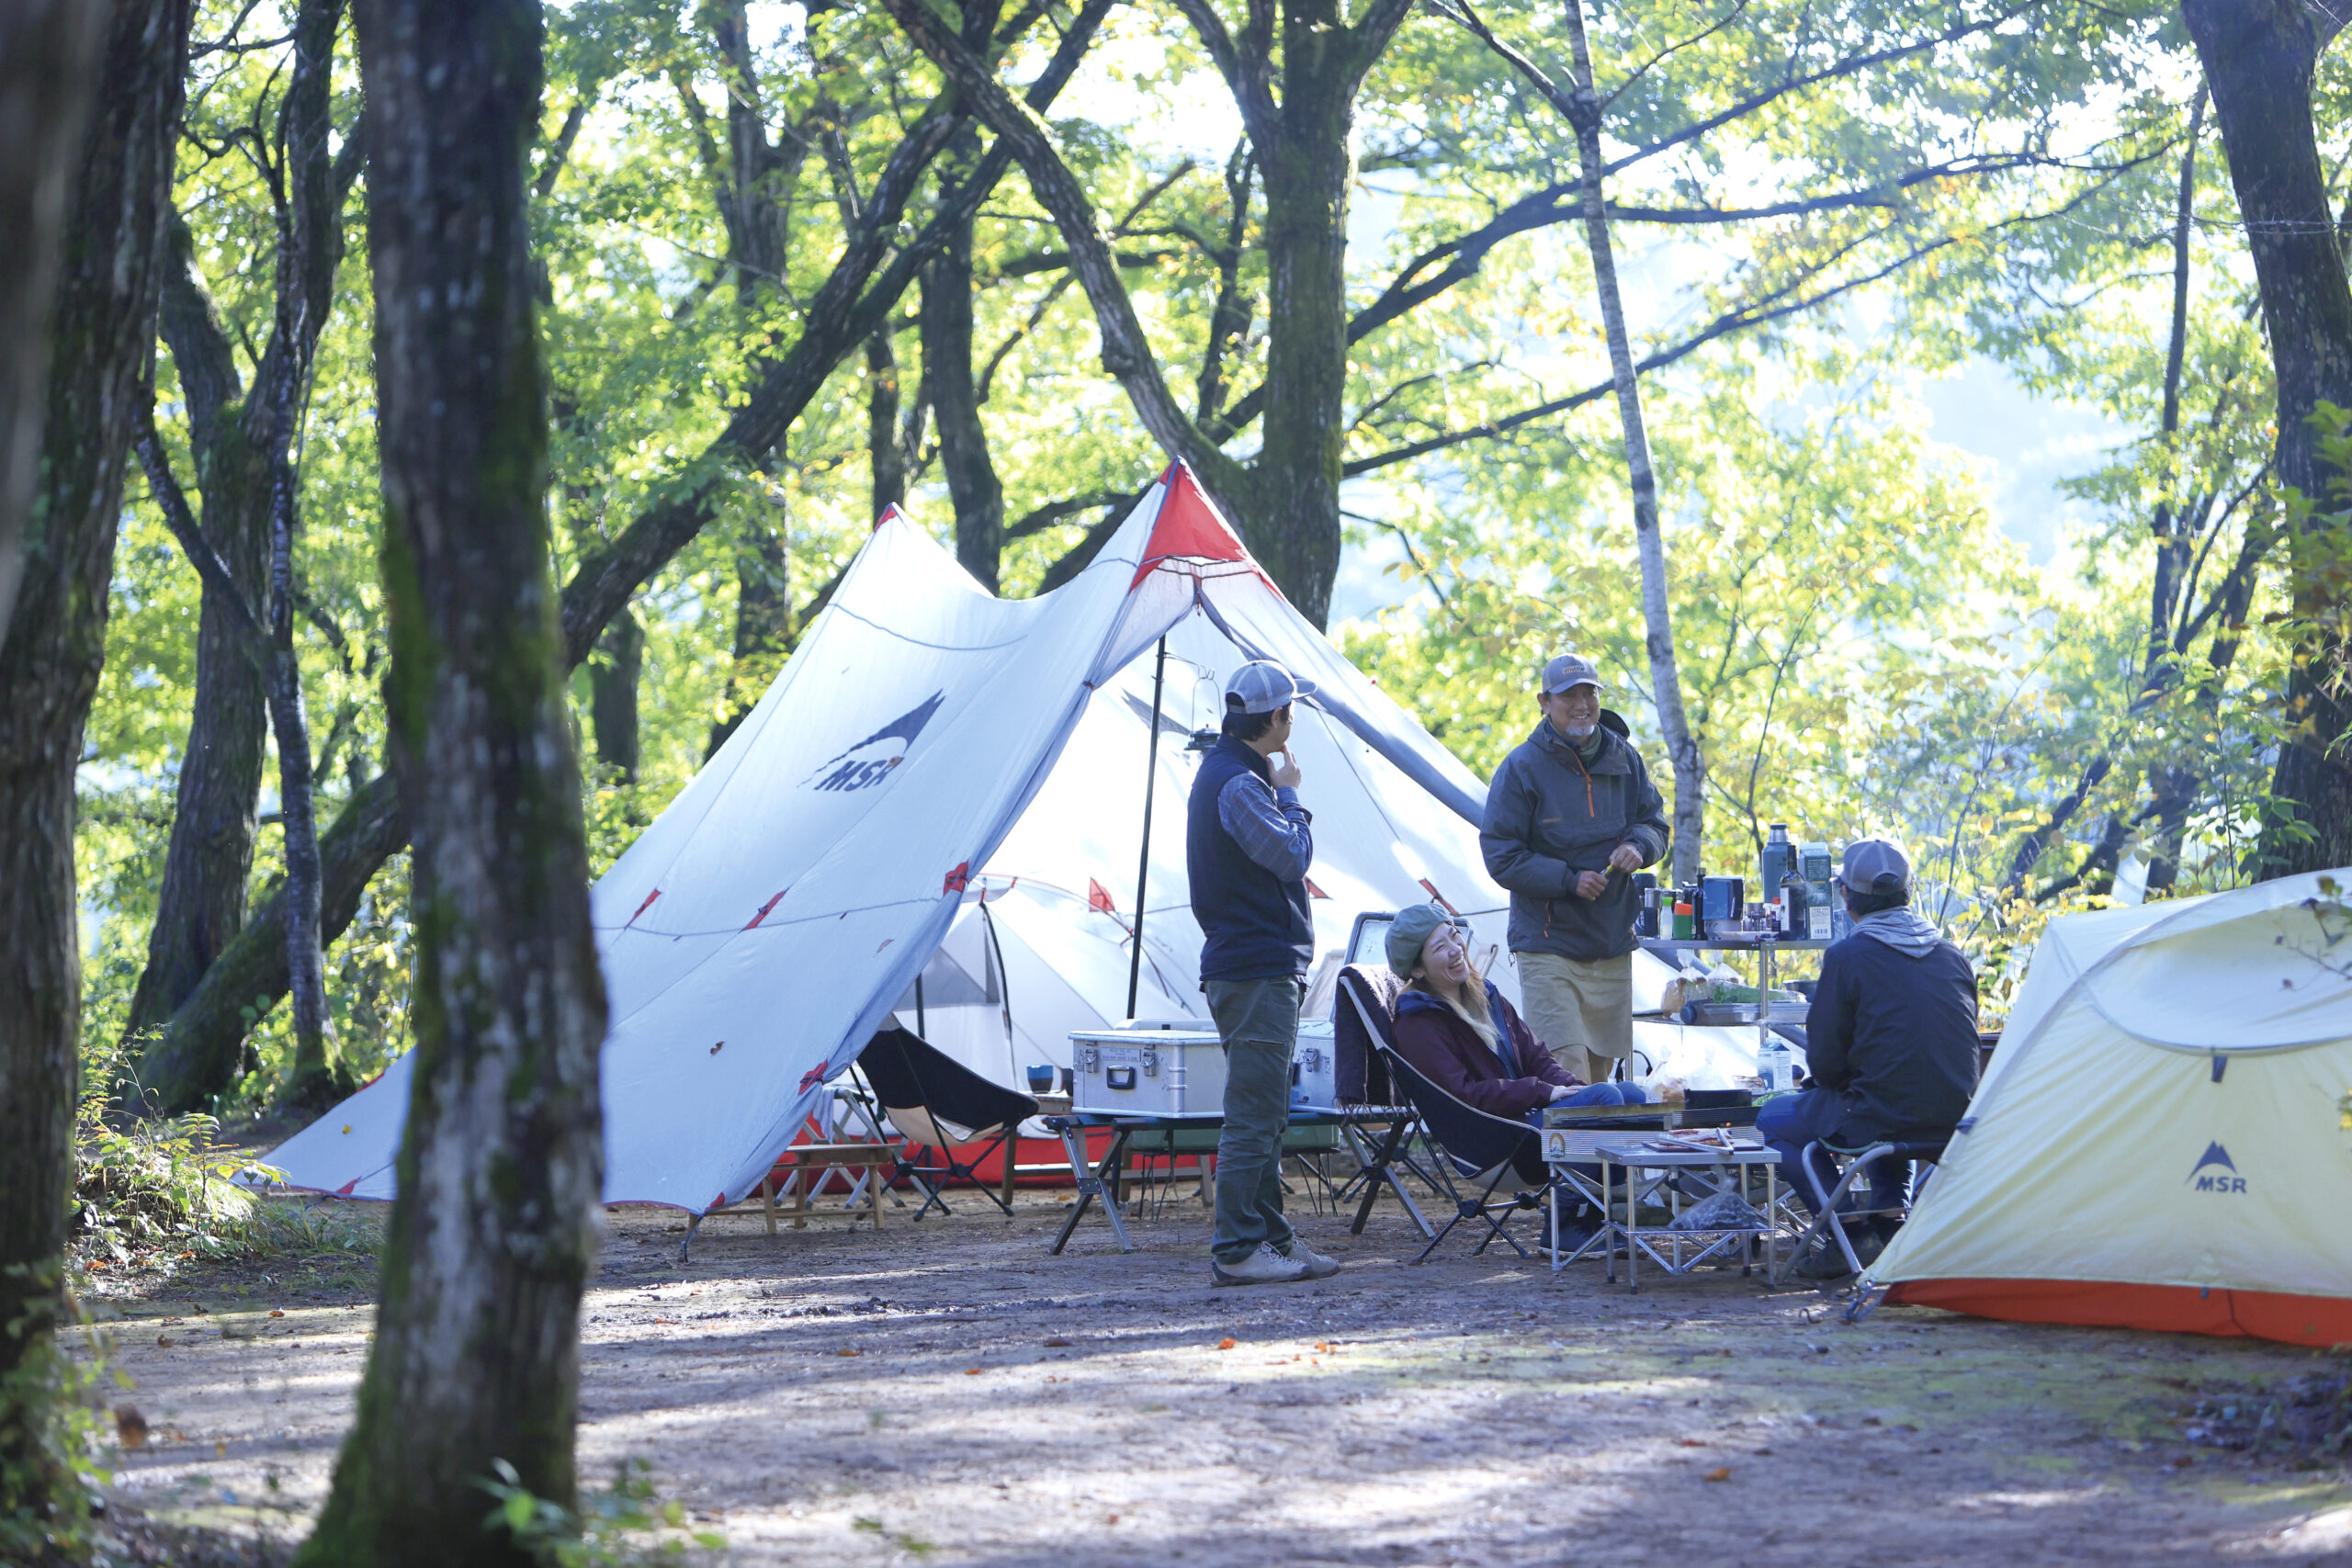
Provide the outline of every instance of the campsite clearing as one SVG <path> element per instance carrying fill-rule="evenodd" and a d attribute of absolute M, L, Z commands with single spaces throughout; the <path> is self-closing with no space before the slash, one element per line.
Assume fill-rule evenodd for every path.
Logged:
<path fill-rule="evenodd" d="M 1701 1554 L 1748 1563 L 2352 1563 L 2352 1488 L 2344 1473 L 2188 1440 L 2200 1397 L 2281 1387 L 2329 1359 L 2263 1342 L 1983 1322 L 1901 1308 L 1846 1327 L 1825 1297 L 1724 1275 L 1626 1292 L 1589 1268 L 1472 1258 L 1456 1243 L 1418 1269 L 1416 1234 L 1385 1204 L 1361 1239 L 1328 1214 L 1304 1217 L 1301 1234 L 1348 1264 L 1339 1278 L 1309 1287 L 1212 1291 L 1204 1279 L 1205 1213 L 1183 1207 L 1135 1227 L 1141 1252 L 1121 1257 L 1090 1226 L 1061 1258 L 1044 1253 L 1064 1194 L 1028 1191 L 1009 1222 L 970 1200 L 950 1219 L 765 1237 L 756 1221 L 713 1221 L 678 1267 L 679 1218 L 663 1210 L 618 1210 L 583 1314 L 581 1471 L 592 1485 L 632 1457 L 741 1563 L 1385 1564 L 1681 1562 Z M 371 1314 L 366 1278 L 207 1270 L 107 1298 L 148 1445 L 116 1455 L 117 1498 L 166 1517 L 291 1542 L 322 1500 L 364 1359 Z"/>

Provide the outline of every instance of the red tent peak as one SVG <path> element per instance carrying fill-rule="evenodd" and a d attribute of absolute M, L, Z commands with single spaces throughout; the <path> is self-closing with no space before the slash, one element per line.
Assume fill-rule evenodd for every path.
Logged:
<path fill-rule="evenodd" d="M 1176 558 L 1234 563 L 1250 563 L 1249 553 L 1203 489 L 1190 467 L 1180 460 L 1172 463 L 1162 478 L 1166 490 L 1135 580 L 1137 583 L 1161 562 Z"/>
<path fill-rule="evenodd" d="M 887 505 L 873 525 L 873 531 L 878 533 L 881 527 L 895 518 L 904 521 L 910 521 L 898 503 L 894 502 Z"/>

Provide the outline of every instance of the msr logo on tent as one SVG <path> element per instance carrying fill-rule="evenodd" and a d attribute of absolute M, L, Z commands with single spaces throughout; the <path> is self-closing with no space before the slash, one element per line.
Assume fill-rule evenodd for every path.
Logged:
<path fill-rule="evenodd" d="M 933 696 L 842 752 L 822 763 L 802 782 L 822 791 L 853 791 L 871 787 L 883 782 L 897 768 L 931 717 L 944 702 L 944 693 L 934 693 Z"/>
<path fill-rule="evenodd" d="M 2212 1142 L 2190 1174 L 2190 1181 L 2195 1190 L 2226 1194 L 2244 1194 L 2247 1190 L 2246 1180 L 2236 1174 L 2234 1165 L 2225 1148 L 2217 1142 Z"/>

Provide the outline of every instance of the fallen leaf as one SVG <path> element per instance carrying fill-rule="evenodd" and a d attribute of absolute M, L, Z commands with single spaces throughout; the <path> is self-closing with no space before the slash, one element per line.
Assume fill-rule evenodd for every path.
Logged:
<path fill-rule="evenodd" d="M 1049 1337 L 1043 1341 L 1043 1345 L 1047 1348 L 1070 1348 L 1071 1342 L 1066 1338 L 1059 1337 Z"/>
<path fill-rule="evenodd" d="M 284 1311 L 279 1309 L 273 1309 L 266 1314 L 272 1318 L 283 1318 L 286 1314 Z"/>
<path fill-rule="evenodd" d="M 1327 1354 L 1331 1352 L 1332 1347 L 1329 1342 L 1317 1342 L 1314 1348 L 1317 1352 Z"/>
<path fill-rule="evenodd" d="M 2170 1467 L 2176 1469 L 2184 1469 L 2191 1466 L 2195 1463 L 2194 1456 L 2185 1454 L 2176 1458 L 2169 1461 Z"/>
<path fill-rule="evenodd" d="M 1238 1342 L 1234 1337 L 1228 1337 L 1221 1339 L 1216 1348 L 1219 1350 L 1229 1350 L 1236 1348 Z"/>
<path fill-rule="evenodd" d="M 173 1337 L 167 1335 L 158 1335 L 156 1342 L 159 1348 L 169 1348 L 174 1347 L 176 1342 Z"/>
<path fill-rule="evenodd" d="M 1710 1483 L 1726 1483 L 1732 1475 L 1728 1467 L 1719 1467 L 1705 1473 L 1703 1480 Z"/>
<path fill-rule="evenodd" d="M 117 1426 L 119 1441 L 123 1448 L 130 1450 L 142 1449 L 146 1446 L 149 1431 L 147 1421 L 136 1406 L 126 1404 L 117 1405 L 113 1412 Z"/>
<path fill-rule="evenodd" d="M 1688 1437 L 1678 1439 L 1679 1446 L 1692 1448 L 1703 1447 L 1707 1445 L 1704 1440 Z"/>
<path fill-rule="evenodd" d="M 978 1376 L 982 1374 L 983 1369 L 979 1367 L 971 1367 L 965 1370 L 965 1375 L 971 1376 Z"/>
<path fill-rule="evenodd" d="M 1121 1516 L 1116 1514 L 1107 1515 L 1107 1523 L 1114 1525 L 1120 1522 Z"/>
<path fill-rule="evenodd" d="M 841 1357 L 856 1357 L 862 1354 L 862 1350 L 855 1348 L 841 1348 L 834 1353 Z"/>
<path fill-rule="evenodd" d="M 663 1325 L 676 1325 L 678 1320 L 657 1317 L 650 1320 L 652 1324 Z M 857 1352 L 851 1351 L 843 1354 L 854 1354 Z"/>

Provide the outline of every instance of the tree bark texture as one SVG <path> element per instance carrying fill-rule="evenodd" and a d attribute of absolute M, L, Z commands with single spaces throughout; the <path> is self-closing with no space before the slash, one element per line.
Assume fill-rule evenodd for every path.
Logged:
<path fill-rule="evenodd" d="M 1600 102 L 1595 88 L 1579 0 L 1565 0 L 1564 16 L 1570 35 L 1576 86 L 1569 107 L 1578 142 L 1586 231 L 1619 408 L 1634 507 L 1646 646 L 1657 712 L 1675 777 L 1673 868 L 1677 883 L 1691 881 L 1701 874 L 1703 842 L 1705 769 L 1700 742 L 1688 723 L 1672 631 L 1668 578 L 1652 463 L 1618 285 L 1601 186 Z"/>
<path fill-rule="evenodd" d="M 624 784 L 636 783 L 640 764 L 639 694 L 644 641 L 643 629 L 632 612 L 625 609 L 613 619 L 600 637 L 589 668 L 591 728 L 599 763 L 616 771 Z"/>
<path fill-rule="evenodd" d="M 292 557 L 295 502 L 291 463 L 280 459 L 274 484 L 270 642 L 267 662 L 268 707 L 278 749 L 282 836 L 285 848 L 286 935 L 296 1051 L 284 1099 L 292 1105 L 322 1104 L 335 1097 L 336 1084 L 330 1064 L 322 932 L 322 871 L 314 809 L 313 781 L 300 666 L 293 639 Z"/>
<path fill-rule="evenodd" d="M 921 318 L 924 383 L 937 424 L 940 460 L 956 512 L 956 556 L 964 569 L 992 593 L 997 592 L 1004 532 L 1003 497 L 980 416 L 973 362 L 972 250 L 974 223 L 967 218 L 957 224 L 922 276 Z"/>
<path fill-rule="evenodd" d="M 868 440 L 871 478 L 870 516 L 876 521 L 892 505 L 903 505 L 907 492 L 910 452 L 901 434 L 902 400 L 899 368 L 888 328 L 868 335 L 864 347 L 867 378 Z"/>
<path fill-rule="evenodd" d="M 386 700 L 394 761 L 415 830 L 412 879 L 416 946 L 414 1080 L 381 1267 L 377 1337 L 326 1508 L 299 1561 L 318 1565 L 534 1563 L 526 1544 L 484 1528 L 482 1481 L 503 1459 L 536 1495 L 573 1504 L 579 1298 L 596 1243 L 602 1159 L 595 1066 L 605 1018 L 588 911 L 586 855 L 548 561 L 546 404 L 527 253 L 526 166 L 542 85 L 540 17 L 534 0 L 361 0 L 357 12 L 368 148 L 385 521 L 382 567 L 392 650 Z"/>
<path fill-rule="evenodd" d="M 205 582 L 199 622 L 196 697 L 148 954 L 127 1021 L 126 1042 L 152 1039 L 192 994 L 207 970 L 243 929 L 267 728 L 273 721 L 260 621 L 269 614 L 268 570 L 281 466 L 288 468 L 317 344 L 331 310 L 345 242 L 341 206 L 356 162 L 339 168 L 328 157 L 333 58 L 344 0 L 303 0 L 294 18 L 294 57 L 278 116 L 286 175 L 275 271 L 275 321 L 249 391 L 241 386 L 232 341 L 196 266 L 192 238 L 176 214 L 171 217 L 161 326 L 178 376 L 202 496 L 202 536 L 232 581 Z"/>
<path fill-rule="evenodd" d="M 25 522 L 34 491 L 47 383 L 51 320 L 61 231 L 90 98 L 91 73 L 105 13 L 84 0 L 10 0 L 0 6 L 0 146 L 10 151 L 0 162 L 0 233 L 16 237 L 0 254 L 0 644 L 5 642 L 23 565 Z"/>
<path fill-rule="evenodd" d="M 2182 12 L 2207 76 L 2257 281 L 2278 389 L 2277 477 L 2313 503 L 2313 529 L 2342 532 L 2340 475 L 2327 463 L 2311 419 L 2323 402 L 2352 410 L 2352 286 L 2338 245 L 2312 119 L 2314 72 L 2319 54 L 2352 13 L 2343 0 L 2304 6 L 2286 0 L 2183 0 Z M 2301 732 L 2281 749 L 2272 794 L 2294 816 L 2267 827 L 2257 852 L 2258 874 L 2264 878 L 2352 863 L 2352 700 L 2340 682 L 2349 649 L 2339 633 L 2319 637 L 2299 660 L 2287 692 L 2288 717 Z M 2324 573 L 2297 573 L 2292 585 L 2298 616 L 2318 615 L 2345 591 Z M 2301 552 L 2324 562 L 2333 551 Z"/>
<path fill-rule="evenodd" d="M 79 1076 L 80 937 L 74 868 L 74 780 L 86 715 L 102 666 L 109 581 L 127 459 L 150 402 L 161 226 L 171 186 L 190 14 L 188 1 L 120 0 L 106 8 L 96 94 L 70 188 L 56 276 L 40 473 L 25 539 L 19 607 L 0 647 L 0 1518 L 69 1505 L 47 1400 L 74 1163 L 72 1138 Z"/>

